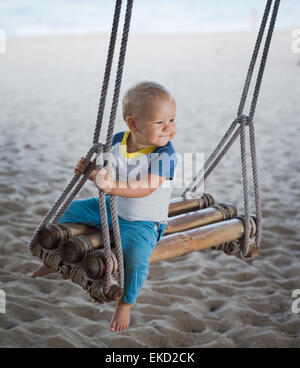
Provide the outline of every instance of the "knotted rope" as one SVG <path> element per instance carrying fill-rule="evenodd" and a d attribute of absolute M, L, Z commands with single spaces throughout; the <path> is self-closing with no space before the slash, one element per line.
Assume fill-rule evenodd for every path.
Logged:
<path fill-rule="evenodd" d="M 128 0 L 127 5 L 117 71 L 110 117 L 105 146 L 98 143 L 102 125 L 105 106 L 113 59 L 118 29 L 121 10 L 122 0 L 116 0 L 112 27 L 105 69 L 100 98 L 92 146 L 86 155 L 84 163 L 85 168 L 83 173 L 74 174 L 70 181 L 66 186 L 61 194 L 44 217 L 36 229 L 29 243 L 29 249 L 34 255 L 38 253 L 42 256 L 39 251 L 35 252 L 34 249 L 37 245 L 37 237 L 41 229 L 53 219 L 51 223 L 56 223 L 82 187 L 96 166 L 96 159 L 91 160 L 93 155 L 97 153 L 98 155 L 109 151 L 111 146 L 120 91 L 128 38 L 132 10 L 133 0 Z M 103 234 L 106 265 L 107 271 L 105 277 L 104 294 L 108 292 L 112 283 L 111 266 L 111 251 L 108 222 L 105 201 L 105 195 L 103 191 L 99 191 L 99 200 Z M 123 258 L 121 241 L 116 204 L 115 198 L 110 195 L 110 202 L 112 217 L 114 239 L 118 263 L 118 283 L 123 290 L 124 284 L 124 279 Z M 112 169 L 108 167 L 110 174 Z"/>
<path fill-rule="evenodd" d="M 264 72 L 274 28 L 280 3 L 280 0 L 275 1 L 262 55 L 250 108 L 249 117 L 243 115 L 244 106 L 248 96 L 249 88 L 252 78 L 255 65 L 262 41 L 273 0 L 268 0 L 264 12 L 249 66 L 237 114 L 237 118 L 233 121 L 225 134 L 217 146 L 207 159 L 202 167 L 182 194 L 184 198 L 196 191 L 221 160 L 234 142 L 238 136 L 240 136 L 241 156 L 242 176 L 244 199 L 244 208 L 245 214 L 244 219 L 245 229 L 244 240 L 241 246 L 243 255 L 247 254 L 249 250 L 249 229 L 250 223 L 249 200 L 249 195 L 246 160 L 246 151 L 245 126 L 249 127 L 251 159 L 253 178 L 253 184 L 255 196 L 255 201 L 257 228 L 255 239 L 256 246 L 259 247 L 261 242 L 262 215 L 257 166 L 255 139 L 255 132 L 253 120 Z"/>
<path fill-rule="evenodd" d="M 124 26 L 119 57 L 116 77 L 112 104 L 105 146 L 100 150 L 99 154 L 105 153 L 109 152 L 112 142 L 113 133 L 116 117 L 117 109 L 119 98 L 122 78 L 125 59 L 128 39 L 131 17 L 133 4 L 133 0 L 128 0 L 126 9 Z M 106 208 L 105 195 L 102 191 L 99 191 L 100 210 L 102 222 L 103 237 L 103 241 L 105 253 L 106 268 L 105 279 L 105 287 L 104 292 L 107 293 L 110 288 L 112 279 L 111 272 L 111 250 L 110 239 Z M 118 262 L 120 267 L 118 267 L 118 279 L 120 287 L 124 288 L 124 278 L 123 257 L 120 233 L 118 219 L 117 208 L 115 198 L 110 195 L 110 204 L 113 227 L 113 231 Z M 107 168 L 110 175 L 112 174 L 111 165 L 108 163 Z"/>

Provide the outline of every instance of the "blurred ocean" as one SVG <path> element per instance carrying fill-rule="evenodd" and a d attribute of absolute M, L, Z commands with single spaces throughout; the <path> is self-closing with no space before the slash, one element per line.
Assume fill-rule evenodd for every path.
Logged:
<path fill-rule="evenodd" d="M 190 32 L 211 32 L 229 30 L 245 30 L 257 27 L 266 2 L 265 0 L 141 0 L 135 0 L 134 5 L 132 28 L 133 32 L 183 33 Z M 5 32 L 6 36 L 23 35 L 62 34 L 80 34 L 106 32 L 110 31 L 115 0 L 10 0 L 0 2 L 0 31 Z M 300 0 L 283 0 L 279 10 L 278 28 L 300 27 Z M 124 1 L 123 12 L 125 7 Z"/>

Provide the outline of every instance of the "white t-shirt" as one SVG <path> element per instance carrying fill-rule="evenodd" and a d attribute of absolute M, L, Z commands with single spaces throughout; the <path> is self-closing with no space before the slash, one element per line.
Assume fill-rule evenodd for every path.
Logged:
<path fill-rule="evenodd" d="M 159 175 L 167 178 L 162 185 L 147 196 L 136 198 L 132 198 L 116 196 L 118 215 L 124 219 L 131 221 L 139 220 L 144 221 L 165 222 L 168 216 L 169 200 L 170 200 L 173 187 L 173 181 L 175 173 L 175 168 L 177 164 L 177 156 L 173 144 L 169 141 L 166 146 L 161 147 L 149 146 L 142 150 L 132 153 L 127 153 L 127 141 L 130 131 L 125 131 L 117 133 L 113 137 L 111 151 L 113 156 L 115 169 L 115 179 L 125 182 L 135 181 L 143 177 L 149 173 Z"/>

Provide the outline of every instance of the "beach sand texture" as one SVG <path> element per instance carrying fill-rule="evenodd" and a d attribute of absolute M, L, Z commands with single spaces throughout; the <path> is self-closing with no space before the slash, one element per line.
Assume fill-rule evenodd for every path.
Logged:
<path fill-rule="evenodd" d="M 247 263 L 219 252 L 200 252 L 152 265 L 149 277 L 133 309 L 130 329 L 123 334 L 113 333 L 107 329 L 115 306 L 92 304 L 88 295 L 78 286 L 55 275 L 33 280 L 29 276 L 41 263 L 28 252 L 27 244 L 40 220 L 71 178 L 75 163 L 91 146 L 108 43 L 108 35 L 12 38 L 7 40 L 7 53 L 0 55 L 1 139 L 0 266 L 0 288 L 6 292 L 6 313 L 0 313 L 0 347 L 300 347 L 300 314 L 292 313 L 292 290 L 300 288 L 299 208 L 300 192 L 300 158 L 299 153 L 300 117 L 300 56 L 291 52 L 291 30 L 275 31 L 255 118 L 258 161 L 262 194 L 264 223 L 262 247 L 256 259 Z M 174 143 L 178 152 L 204 152 L 207 157 L 235 117 L 255 38 L 255 32 L 191 35 L 130 35 L 121 94 L 134 83 L 144 79 L 156 80 L 167 86 L 176 98 L 178 109 L 177 121 L 178 131 Z M 224 159 L 207 180 L 205 189 L 219 201 L 232 202 L 242 214 L 242 197 L 239 146 L 237 141 Z M 98 195 L 92 184 L 87 183 L 77 198 Z M 119 109 L 115 131 L 126 129 Z M 182 192 L 175 189 L 174 197 Z"/>

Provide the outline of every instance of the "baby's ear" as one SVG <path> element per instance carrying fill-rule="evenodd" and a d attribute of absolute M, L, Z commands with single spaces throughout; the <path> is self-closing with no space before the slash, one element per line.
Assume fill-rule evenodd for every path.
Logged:
<path fill-rule="evenodd" d="M 135 132 L 136 130 L 136 123 L 135 116 L 131 115 L 130 115 L 126 117 L 126 123 L 128 127 L 131 130 L 129 131 Z"/>

